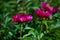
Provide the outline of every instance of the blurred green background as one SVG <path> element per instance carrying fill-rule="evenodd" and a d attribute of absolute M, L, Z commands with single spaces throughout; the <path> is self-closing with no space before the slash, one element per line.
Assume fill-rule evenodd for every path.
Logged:
<path fill-rule="evenodd" d="M 52 19 L 47 20 L 43 21 L 34 13 L 34 9 L 38 9 L 41 8 L 41 2 L 48 2 L 48 4 L 50 4 L 51 6 L 53 6 L 53 7 L 60 7 L 60 0 L 0 0 L 0 40 L 21 40 L 19 38 L 20 37 L 20 27 L 22 25 L 24 28 L 22 33 L 22 40 L 60 40 L 60 12 L 55 13 L 52 17 Z M 12 20 L 13 15 L 18 14 L 18 13 L 26 13 L 26 14 L 30 14 L 33 15 L 34 19 L 30 22 L 29 23 L 23 23 L 23 24 L 21 24 L 20 25 L 13 22 Z M 46 23 L 48 27 L 48 30 L 47 30 L 47 28 L 46 28 Z M 44 22 L 43 24 L 42 22 Z M 48 31 L 47 33 L 46 31 Z M 47 22 L 45 23 L 45 22 Z"/>

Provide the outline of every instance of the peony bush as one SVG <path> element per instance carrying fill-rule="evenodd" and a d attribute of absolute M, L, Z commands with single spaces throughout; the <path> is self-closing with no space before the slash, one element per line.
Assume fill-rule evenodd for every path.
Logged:
<path fill-rule="evenodd" d="M 0 0 L 0 40 L 60 40 L 60 1 L 59 3 L 60 0 Z"/>

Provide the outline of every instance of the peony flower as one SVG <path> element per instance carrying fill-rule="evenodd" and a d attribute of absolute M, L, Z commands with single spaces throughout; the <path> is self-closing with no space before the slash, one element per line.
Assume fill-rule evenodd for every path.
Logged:
<path fill-rule="evenodd" d="M 18 14 L 14 16 L 13 17 L 13 22 L 19 22 L 17 23 L 24 22 L 28 22 L 32 20 L 33 18 L 33 16 L 32 15 L 22 14 Z"/>
<path fill-rule="evenodd" d="M 52 14 L 57 12 L 58 10 L 58 8 L 55 8 L 49 5 L 45 2 L 42 2 L 41 4 L 43 9 L 34 10 L 36 14 L 37 15 L 41 18 L 50 18 L 50 17 Z"/>
<path fill-rule="evenodd" d="M 34 10 L 37 15 L 41 18 L 44 18 L 45 12 L 41 9 L 37 10 Z"/>
<path fill-rule="evenodd" d="M 37 10 L 35 10 L 35 13 L 41 18 L 50 18 L 51 15 L 49 11 L 45 11 L 41 9 Z"/>

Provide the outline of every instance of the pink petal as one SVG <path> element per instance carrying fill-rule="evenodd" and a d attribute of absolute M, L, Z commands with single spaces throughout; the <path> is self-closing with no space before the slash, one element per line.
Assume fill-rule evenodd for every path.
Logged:
<path fill-rule="evenodd" d="M 45 16 L 46 18 L 50 18 L 51 14 L 47 11 L 46 10 Z"/>
<path fill-rule="evenodd" d="M 32 15 L 28 15 L 27 18 L 28 21 L 30 21 L 34 18 L 33 17 Z"/>

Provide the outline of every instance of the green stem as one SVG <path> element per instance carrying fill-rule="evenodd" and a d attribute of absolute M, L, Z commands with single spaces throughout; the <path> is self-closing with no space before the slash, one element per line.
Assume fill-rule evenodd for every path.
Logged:
<path fill-rule="evenodd" d="M 42 20 L 41 23 L 40 30 L 41 28 L 40 33 L 40 39 L 41 39 L 42 27 Z"/>
<path fill-rule="evenodd" d="M 20 40 L 22 40 L 22 35 L 23 29 L 23 25 L 21 23 L 20 32 Z"/>
<path fill-rule="evenodd" d="M 43 22 L 46 27 L 46 33 L 48 33 L 48 27 L 47 20 L 43 20 Z"/>

